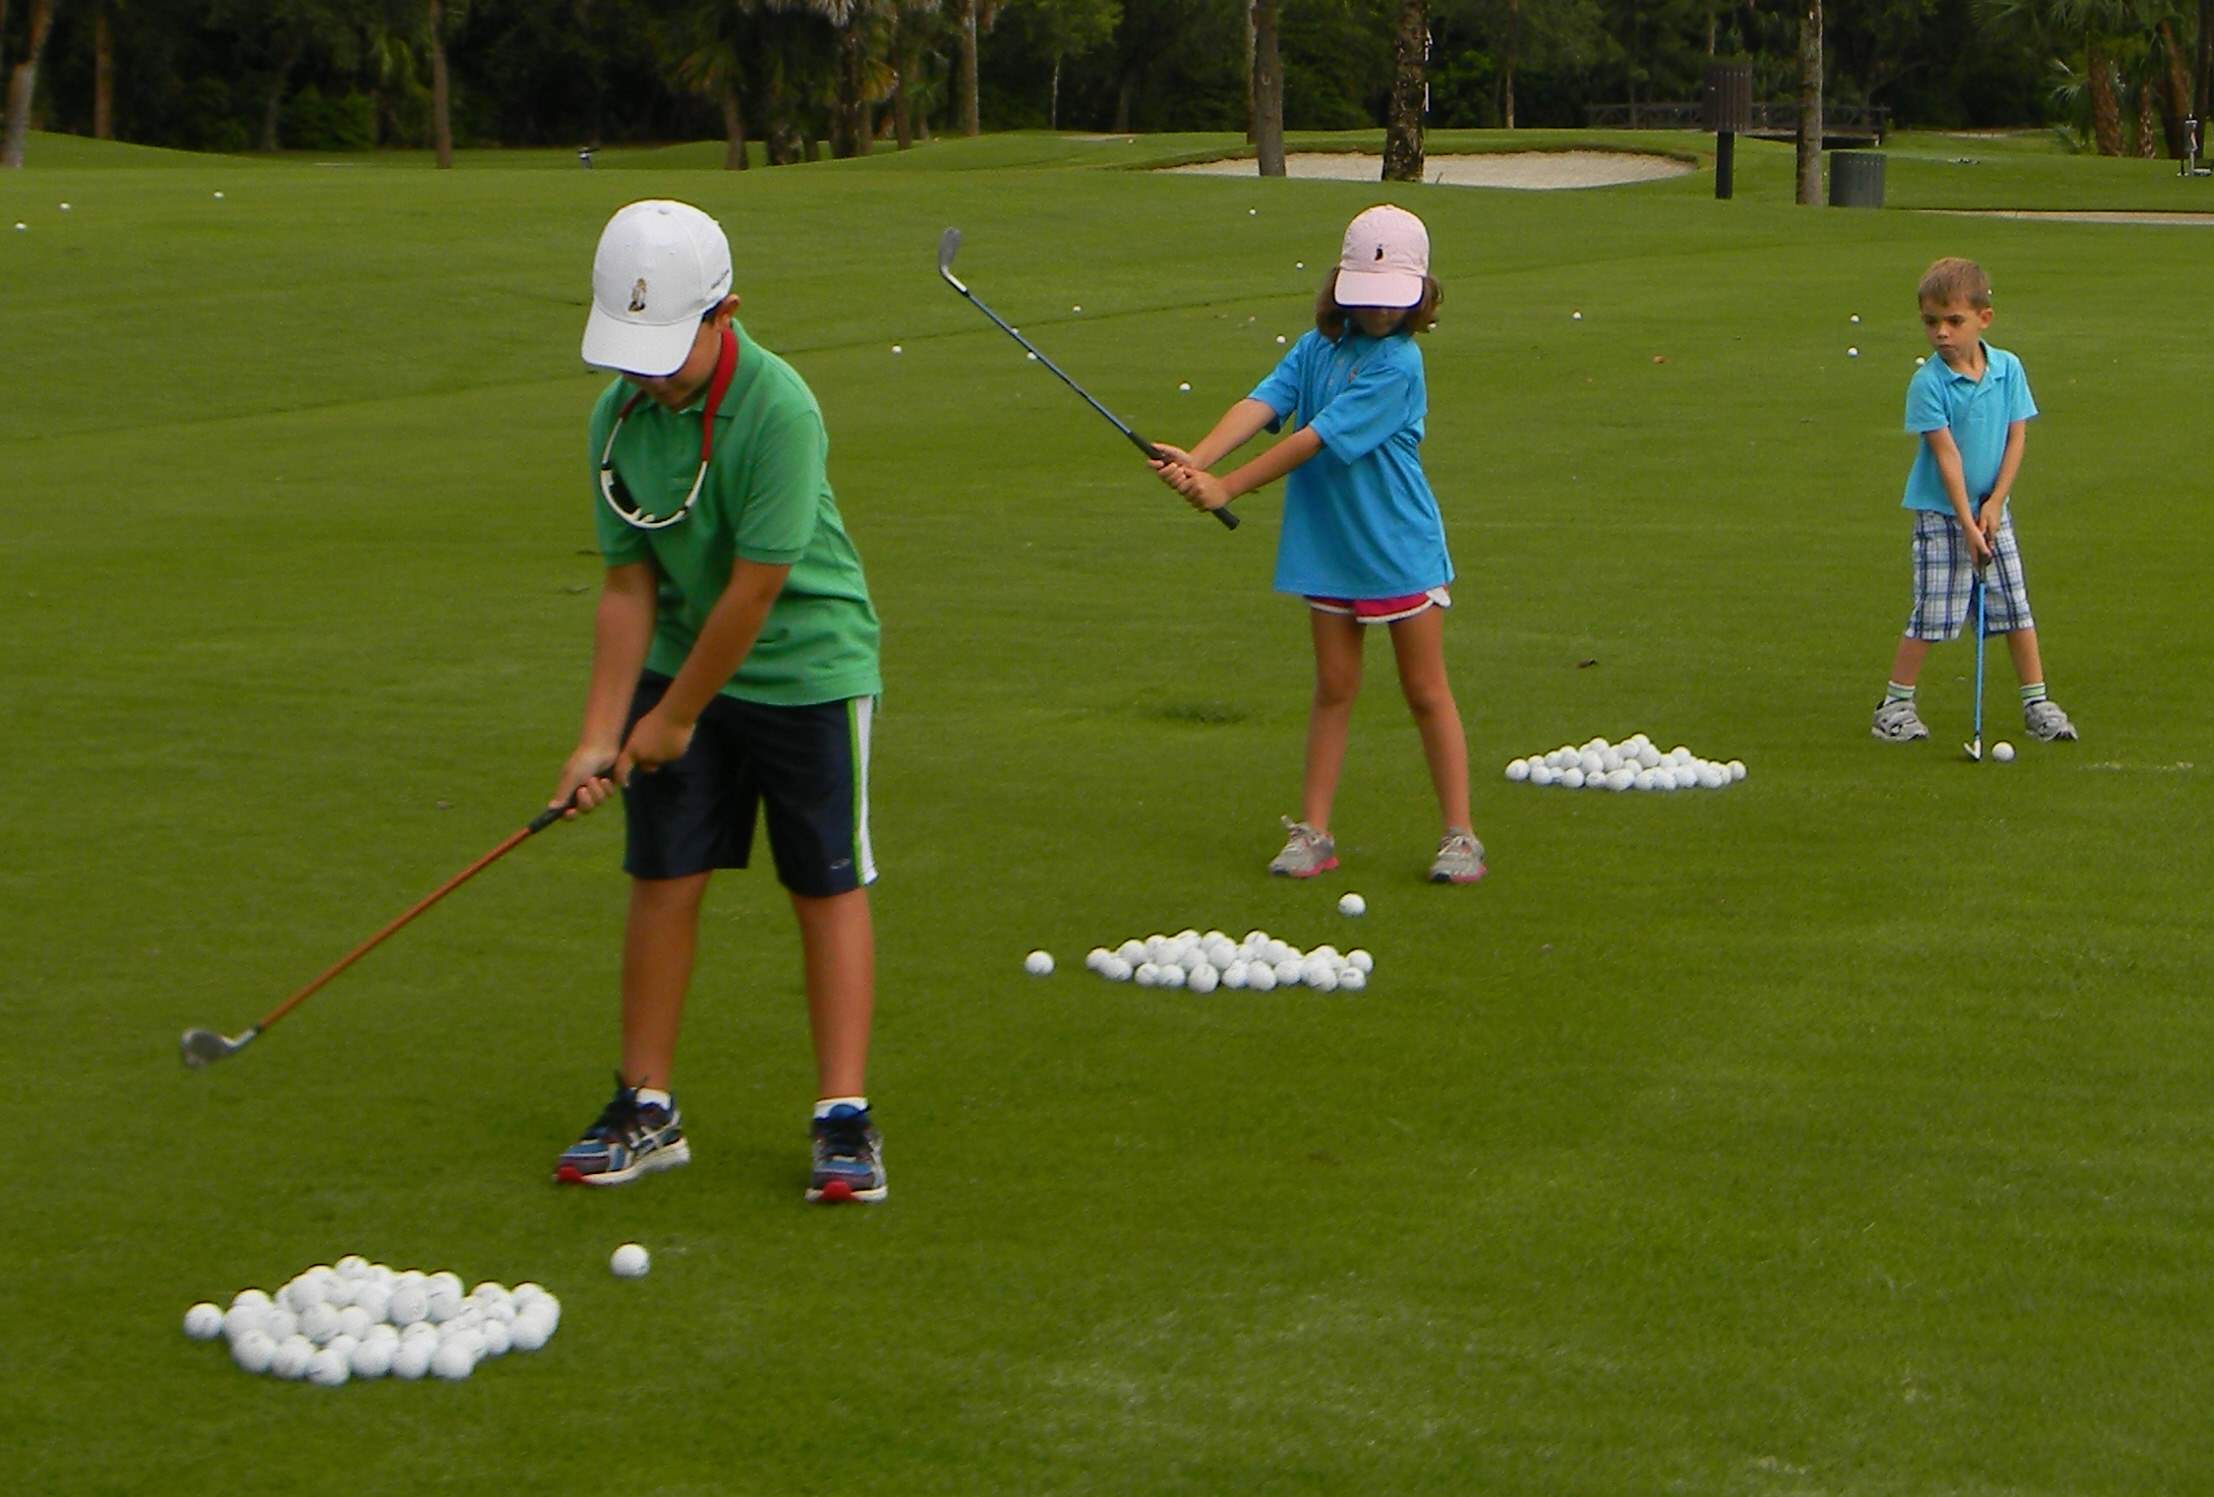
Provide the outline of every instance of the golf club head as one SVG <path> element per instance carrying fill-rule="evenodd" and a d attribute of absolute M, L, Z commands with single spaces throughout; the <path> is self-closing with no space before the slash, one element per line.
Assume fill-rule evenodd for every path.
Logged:
<path fill-rule="evenodd" d="M 1972 762 L 1979 762 L 1982 757 L 1982 747 L 1980 738 L 1964 743 L 1963 750 L 1966 758 Z"/>
<path fill-rule="evenodd" d="M 961 233 L 957 227 L 948 227 L 942 233 L 938 250 L 938 272 L 955 289 L 963 294 L 968 295 L 966 285 L 953 275 L 951 267 L 961 241 Z"/>
<path fill-rule="evenodd" d="M 243 1046 L 244 1041 L 234 1042 L 208 1029 L 194 1028 L 184 1032 L 180 1041 L 181 1058 L 186 1068 L 199 1069 L 227 1057 Z"/>

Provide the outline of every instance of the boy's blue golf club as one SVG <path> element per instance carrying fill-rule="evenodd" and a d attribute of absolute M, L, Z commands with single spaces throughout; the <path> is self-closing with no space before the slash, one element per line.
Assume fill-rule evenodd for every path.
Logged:
<path fill-rule="evenodd" d="M 1164 455 L 1088 393 L 1032 343 L 980 301 L 952 271 L 951 265 L 961 240 L 959 228 L 949 227 L 942 233 L 938 254 L 938 270 L 942 278 L 974 307 L 1021 345 L 1036 359 L 1103 417 L 1150 460 L 1160 461 Z M 1235 529 L 1241 521 L 1227 506 L 1209 511 L 1225 528 Z"/>
<path fill-rule="evenodd" d="M 1973 739 L 1963 748 L 1970 761 L 1980 761 L 1982 754 L 1981 730 L 1983 711 L 1983 695 L 1985 644 L 1985 582 L 1980 570 L 1972 583 L 1975 644 Z"/>

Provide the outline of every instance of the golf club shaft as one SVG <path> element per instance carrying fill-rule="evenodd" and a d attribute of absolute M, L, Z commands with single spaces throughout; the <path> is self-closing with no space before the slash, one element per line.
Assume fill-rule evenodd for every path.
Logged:
<path fill-rule="evenodd" d="M 1113 426 L 1150 461 L 1161 461 L 1164 455 L 1089 393 L 1042 351 L 982 302 L 951 270 L 952 251 L 958 243 L 957 231 L 949 230 L 941 242 L 939 270 L 942 278 L 974 307 L 1019 344 Z M 1208 511 L 1227 529 L 1236 529 L 1240 519 L 1225 506 Z"/>
<path fill-rule="evenodd" d="M 1983 721 L 1986 605 L 1986 581 L 1979 571 L 1974 584 L 1976 644 L 1975 666 L 1974 739 L 1980 754 Z"/>
<path fill-rule="evenodd" d="M 525 840 L 559 820 L 570 807 L 549 807 L 525 826 L 508 835 L 499 844 L 438 887 L 279 1004 L 246 1032 L 247 1040 L 267 1029 L 400 929 Z"/>

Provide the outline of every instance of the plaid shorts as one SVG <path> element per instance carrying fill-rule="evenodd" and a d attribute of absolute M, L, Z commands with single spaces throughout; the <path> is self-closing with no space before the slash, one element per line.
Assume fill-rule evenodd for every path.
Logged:
<path fill-rule="evenodd" d="M 1952 513 L 1920 510 L 1915 516 L 1912 552 L 1914 571 L 1913 607 L 1905 633 L 1910 638 L 1929 641 L 1951 640 L 1960 634 L 1967 619 L 1975 571 L 1972 554 Z M 1985 575 L 1985 634 L 2000 634 L 2034 628 L 2010 511 L 2003 518 L 1994 542 L 1994 558 Z"/>

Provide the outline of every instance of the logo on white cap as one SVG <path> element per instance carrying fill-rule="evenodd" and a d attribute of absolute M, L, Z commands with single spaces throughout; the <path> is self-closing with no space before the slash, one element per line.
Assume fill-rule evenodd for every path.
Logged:
<path fill-rule="evenodd" d="M 1347 228 L 1341 251 L 1335 294 L 1339 305 L 1400 308 L 1416 306 L 1422 299 L 1429 258 L 1428 232 L 1420 219 L 1409 211 L 1389 204 L 1371 207 L 1355 217 Z"/>
<path fill-rule="evenodd" d="M 600 236 L 593 269 L 593 305 L 581 343 L 585 363 L 629 373 L 658 377 L 680 368 L 696 340 L 699 322 L 728 296 L 732 277 L 728 240 L 717 223 L 696 206 L 672 200 L 645 200 L 627 205 L 614 214 Z"/>

